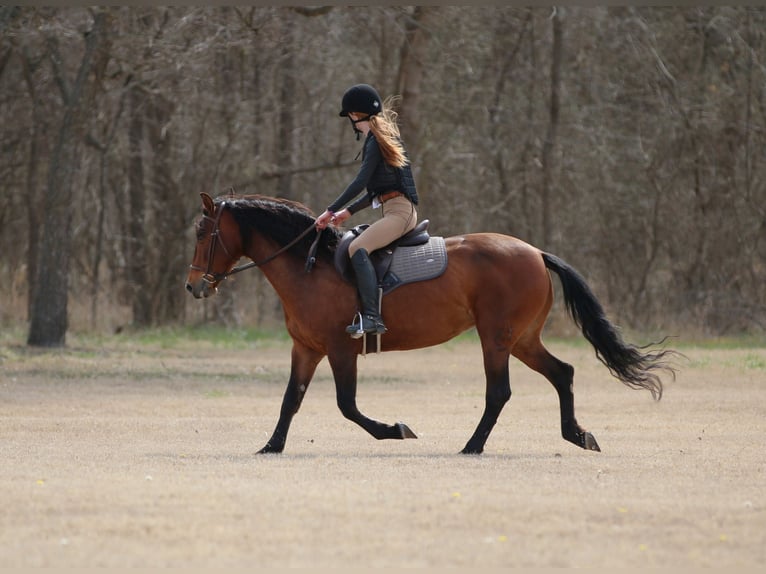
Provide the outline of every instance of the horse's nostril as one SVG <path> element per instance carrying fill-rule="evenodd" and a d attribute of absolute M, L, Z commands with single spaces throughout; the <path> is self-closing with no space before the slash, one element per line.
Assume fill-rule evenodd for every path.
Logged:
<path fill-rule="evenodd" d="M 191 284 L 188 281 L 186 284 L 186 290 L 191 293 L 193 292 L 193 288 Z"/>

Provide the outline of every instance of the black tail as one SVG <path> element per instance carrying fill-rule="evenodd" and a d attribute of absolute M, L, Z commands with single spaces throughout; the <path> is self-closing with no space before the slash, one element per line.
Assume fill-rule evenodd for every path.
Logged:
<path fill-rule="evenodd" d="M 659 343 L 638 347 L 624 342 L 615 326 L 610 323 L 601 305 L 583 278 L 576 270 L 556 256 L 543 252 L 543 259 L 547 268 L 553 271 L 558 275 L 562 285 L 566 308 L 572 319 L 595 349 L 597 357 L 609 370 L 613 375 L 629 387 L 648 389 L 657 401 L 661 398 L 663 390 L 662 381 L 655 372 L 663 369 L 675 377 L 675 370 L 664 360 L 677 353 L 670 350 L 651 348 L 663 344 L 664 340 Z"/>

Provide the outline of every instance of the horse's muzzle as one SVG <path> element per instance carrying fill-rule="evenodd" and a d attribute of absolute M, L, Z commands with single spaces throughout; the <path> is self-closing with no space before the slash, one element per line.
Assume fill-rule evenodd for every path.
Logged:
<path fill-rule="evenodd" d="M 217 288 L 215 285 L 201 279 L 194 283 L 187 281 L 186 284 L 186 289 L 193 297 L 197 299 L 210 297 L 217 292 Z"/>

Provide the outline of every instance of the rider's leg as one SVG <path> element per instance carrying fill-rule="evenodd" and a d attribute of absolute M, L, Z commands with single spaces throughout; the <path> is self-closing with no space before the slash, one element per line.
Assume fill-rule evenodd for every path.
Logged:
<path fill-rule="evenodd" d="M 387 201 L 383 206 L 383 217 L 364 230 L 349 246 L 349 254 L 356 277 L 362 309 L 362 325 L 352 324 L 347 327 L 347 332 L 352 334 L 361 332 L 383 334 L 386 330 L 379 312 L 379 289 L 375 270 L 369 259 L 370 253 L 389 244 L 414 228 L 417 223 L 417 213 L 413 204 L 403 196 Z"/>
<path fill-rule="evenodd" d="M 362 309 L 361 316 L 361 326 L 353 323 L 346 328 L 347 332 L 351 334 L 362 332 L 369 333 L 382 334 L 386 332 L 386 328 L 379 313 L 379 288 L 376 273 L 365 248 L 359 248 L 350 259 L 356 276 L 359 295 Z"/>

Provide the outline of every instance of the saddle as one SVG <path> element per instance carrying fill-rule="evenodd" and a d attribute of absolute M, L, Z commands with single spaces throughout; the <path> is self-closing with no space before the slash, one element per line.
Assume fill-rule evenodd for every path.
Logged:
<path fill-rule="evenodd" d="M 447 264 L 446 246 L 443 237 L 430 236 L 428 232 L 429 219 L 420 222 L 414 229 L 388 245 L 369 254 L 370 259 L 376 271 L 378 282 L 384 295 L 405 284 L 437 277 L 443 273 Z M 349 244 L 370 225 L 364 224 L 354 227 L 345 233 L 336 247 L 334 261 L 337 272 L 348 282 L 354 284 L 356 280 L 348 254 Z"/>

